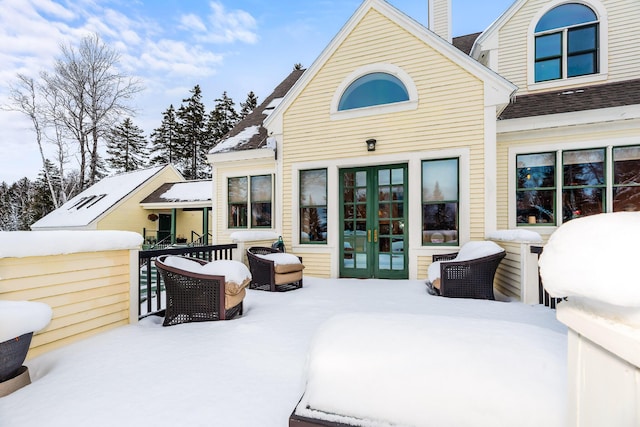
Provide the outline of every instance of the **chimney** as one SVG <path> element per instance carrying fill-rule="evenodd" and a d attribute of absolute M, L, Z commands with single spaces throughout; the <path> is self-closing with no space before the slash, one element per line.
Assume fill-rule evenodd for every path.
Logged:
<path fill-rule="evenodd" d="M 428 28 L 435 33 L 450 43 L 452 42 L 451 25 L 451 0 L 428 0 Z"/>

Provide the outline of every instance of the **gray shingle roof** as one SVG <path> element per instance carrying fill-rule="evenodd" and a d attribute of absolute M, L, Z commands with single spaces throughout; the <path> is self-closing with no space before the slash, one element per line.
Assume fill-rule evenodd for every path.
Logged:
<path fill-rule="evenodd" d="M 452 38 L 452 44 L 457 48 L 466 54 L 469 55 L 476 39 L 483 33 L 480 32 L 471 34 L 465 35 Z"/>
<path fill-rule="evenodd" d="M 503 120 L 562 113 L 591 110 L 640 104 L 640 79 L 609 83 L 554 91 L 537 94 L 529 94 L 516 97 L 500 116 L 498 120 Z"/>

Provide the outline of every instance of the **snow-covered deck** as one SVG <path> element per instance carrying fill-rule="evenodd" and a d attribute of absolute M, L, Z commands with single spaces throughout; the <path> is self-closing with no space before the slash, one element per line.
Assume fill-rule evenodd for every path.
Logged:
<path fill-rule="evenodd" d="M 276 427 L 287 426 L 288 418 L 305 389 L 308 353 L 317 330 L 333 315 L 348 313 L 376 313 L 386 317 L 399 313 L 410 315 L 427 315 L 436 323 L 439 316 L 456 317 L 459 324 L 495 319 L 510 332 L 517 334 L 520 327 L 537 329 L 560 337 L 553 343 L 539 342 L 564 362 L 566 355 L 566 327 L 557 321 L 554 311 L 541 306 L 530 306 L 516 302 L 483 301 L 434 297 L 426 294 L 424 281 L 334 280 L 305 277 L 305 287 L 285 294 L 250 290 L 246 298 L 244 316 L 233 320 L 162 327 L 160 318 L 148 318 L 136 325 L 124 326 L 47 353 L 27 361 L 33 383 L 0 400 L 0 424 L 16 427 L 37 425 L 60 426 L 171 425 L 214 426 L 220 425 Z M 452 336 L 451 347 L 465 350 L 476 359 L 495 352 L 484 352 L 481 343 L 456 342 Z M 547 391 L 559 401 L 566 401 L 566 366 L 552 366 L 563 373 L 558 380 L 559 386 Z M 471 388 L 478 379 L 451 371 L 448 380 Z M 495 425 L 493 414 L 488 413 L 476 421 L 474 426 Z M 535 369 L 537 360 L 524 358 L 521 362 L 522 369 Z M 555 413 L 551 416 L 561 422 L 563 414 Z M 507 370 L 494 375 L 510 375 Z M 496 395 L 477 398 L 497 399 Z M 527 400 L 533 396 L 519 396 Z"/>

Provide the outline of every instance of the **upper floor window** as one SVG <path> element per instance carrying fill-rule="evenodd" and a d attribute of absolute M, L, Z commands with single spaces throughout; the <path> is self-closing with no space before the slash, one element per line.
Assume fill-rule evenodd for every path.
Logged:
<path fill-rule="evenodd" d="M 560 5 L 550 10 L 540 18 L 535 28 L 535 81 L 540 82 L 599 73 L 599 26 L 598 17 L 592 9 L 582 4 L 569 3 Z"/>
<path fill-rule="evenodd" d="M 360 77 L 348 86 L 341 96 L 338 106 L 338 111 L 395 103 L 409 100 L 409 94 L 407 89 L 400 79 L 390 74 L 382 72 L 374 72 Z"/>

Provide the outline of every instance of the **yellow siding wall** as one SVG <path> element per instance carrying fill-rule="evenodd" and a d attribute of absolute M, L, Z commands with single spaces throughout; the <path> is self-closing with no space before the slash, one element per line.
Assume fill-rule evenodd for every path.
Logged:
<path fill-rule="evenodd" d="M 637 24 L 640 20 L 640 3 L 636 0 L 601 0 L 608 13 L 608 75 L 607 82 L 619 81 L 638 78 L 637 70 L 640 66 L 640 45 L 637 41 Z M 503 26 L 499 33 L 500 46 L 498 72 L 519 87 L 518 95 L 527 93 L 527 62 L 533 59 L 528 58 L 527 37 L 530 24 L 539 11 L 548 4 L 548 0 L 530 0 Z"/>
<path fill-rule="evenodd" d="M 34 335 L 28 357 L 33 357 L 45 352 L 112 328 L 129 323 L 130 267 L 129 268 L 130 250 L 109 251 L 37 257 L 15 258 L 0 258 L 0 299 L 38 301 L 48 304 L 53 310 L 53 317 L 51 322 L 45 329 Z"/>
<path fill-rule="evenodd" d="M 283 172 L 284 199 L 283 226 L 285 241 L 292 241 L 291 231 L 293 227 L 292 207 L 292 164 L 323 159 L 328 160 L 358 158 L 368 155 L 363 141 L 373 136 L 378 140 L 375 156 L 461 147 L 470 148 L 470 183 L 471 239 L 484 238 L 484 102 L 483 83 L 448 59 L 375 11 L 371 10 L 302 91 L 284 115 Z M 341 120 L 330 120 L 330 105 L 337 88 L 346 77 L 361 66 L 376 63 L 389 63 L 401 68 L 410 75 L 417 87 L 420 106 L 415 110 Z M 310 252 L 297 254 L 320 264 L 317 271 L 326 276 L 329 254 L 318 255 Z"/>
<path fill-rule="evenodd" d="M 172 168 L 167 168 L 145 183 L 142 187 L 135 191 L 127 198 L 122 201 L 110 212 L 98 221 L 96 228 L 98 230 L 111 230 L 132 231 L 142 234 L 144 227 L 148 230 L 157 230 L 157 222 L 150 221 L 147 217 L 150 211 L 144 209 L 140 206 L 140 202 L 164 183 L 184 181 Z"/>

